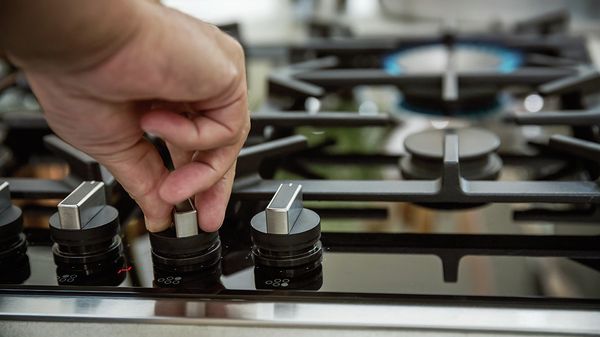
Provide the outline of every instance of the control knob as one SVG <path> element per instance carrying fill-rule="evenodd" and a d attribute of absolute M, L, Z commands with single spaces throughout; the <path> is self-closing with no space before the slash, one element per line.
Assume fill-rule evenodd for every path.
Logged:
<path fill-rule="evenodd" d="M 150 233 L 150 240 L 152 248 L 152 256 L 155 272 L 155 274 L 192 273 L 199 271 L 211 269 L 220 261 L 221 255 L 221 244 L 218 232 L 205 232 L 199 229 L 197 218 L 197 212 L 191 200 L 189 199 L 174 206 L 173 217 L 173 221 L 174 225 L 164 231 L 156 233 Z"/>
<path fill-rule="evenodd" d="M 265 210 L 255 215 L 251 220 L 251 233 L 253 244 L 253 254 L 255 265 L 263 267 L 282 268 L 289 271 L 296 270 L 312 270 L 311 266 L 316 267 L 321 265 L 322 249 L 320 239 L 320 218 L 318 214 L 311 210 L 303 207 L 302 196 L 302 186 L 294 183 L 281 184 Z"/>
<path fill-rule="evenodd" d="M 0 274 L 0 283 L 21 283 L 30 276 L 30 271 L 29 260 L 26 254 L 27 248 L 27 242 L 23 230 L 22 212 L 20 208 L 12 204 L 8 182 L 2 182 L 0 185 L 0 266 L 3 270 Z"/>
<path fill-rule="evenodd" d="M 57 277 L 59 284 L 98 285 L 119 285 L 125 277 L 125 273 L 120 272 L 125 264 L 121 239 L 119 235 L 119 224 L 118 211 L 113 207 L 106 204 L 104 183 L 95 181 L 84 181 L 74 191 L 58 204 L 58 211 L 49 218 L 51 237 L 55 243 L 52 248 L 55 262 L 57 266 Z"/>

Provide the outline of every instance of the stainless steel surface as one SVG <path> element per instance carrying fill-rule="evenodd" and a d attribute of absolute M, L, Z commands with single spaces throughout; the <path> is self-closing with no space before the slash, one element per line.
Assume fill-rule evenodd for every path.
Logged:
<path fill-rule="evenodd" d="M 0 184 L 0 212 L 1 212 L 7 209 L 12 205 L 10 193 L 9 184 L 9 183 L 5 181 Z"/>
<path fill-rule="evenodd" d="M 302 199 L 302 185 L 291 183 L 281 184 L 268 205 L 266 209 L 266 224 L 268 233 L 277 234 L 288 234 L 292 228 L 303 208 Z"/>
<path fill-rule="evenodd" d="M 84 181 L 70 194 L 58 204 L 58 211 L 60 220 L 61 228 L 66 229 L 80 229 L 96 215 L 106 204 L 106 200 L 103 182 L 89 181 Z"/>
<path fill-rule="evenodd" d="M 197 211 L 194 206 L 192 201 L 188 199 L 176 205 L 173 213 L 173 217 L 175 226 L 176 236 L 180 238 L 192 236 L 198 234 L 198 230 Z"/>
<path fill-rule="evenodd" d="M 400 331 L 396 329 L 350 328 L 331 329 L 327 328 L 284 327 L 268 327 L 201 325 L 180 325 L 132 323 L 109 324 L 90 322 L 46 322 L 0 321 L 0 331 L 5 332 L 7 336 L 48 337 L 64 337 L 65 331 L 69 331 L 69 336 L 95 337 L 100 336 L 123 337 L 137 336 L 152 337 L 211 337 L 215 336 L 224 337 L 243 337 L 247 336 L 276 337 L 286 336 L 291 337 L 333 337 L 337 336 L 350 337 L 413 337 L 417 335 L 421 337 L 498 337 L 498 332 L 462 332 L 442 330 L 424 330 L 404 329 Z M 547 337 L 547 334 L 515 333 L 503 333 L 501 337 Z M 556 337 L 560 335 L 552 335 Z"/>
<path fill-rule="evenodd" d="M 600 312 L 592 310 L 571 310 L 544 308 L 503 307 L 497 308 L 478 306 L 467 306 L 400 304 L 315 303 L 260 301 L 236 301 L 196 299 L 136 298 L 120 298 L 114 294 L 110 297 L 94 296 L 65 296 L 5 295 L 0 298 L 0 320 L 100 321 L 119 322 L 125 323 L 142 322 L 165 324 L 219 325 L 226 326 L 305 327 L 350 328 L 373 327 L 395 329 L 432 329 L 466 331 L 497 331 L 591 335 L 600 333 Z"/>

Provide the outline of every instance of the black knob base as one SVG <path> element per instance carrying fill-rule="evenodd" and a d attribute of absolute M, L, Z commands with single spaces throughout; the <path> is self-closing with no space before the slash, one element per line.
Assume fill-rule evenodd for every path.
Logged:
<path fill-rule="evenodd" d="M 126 279 L 126 263 L 124 257 L 119 255 L 113 260 L 107 259 L 89 264 L 59 264 L 56 270 L 57 284 L 62 285 L 93 286 L 118 286 Z"/>
<path fill-rule="evenodd" d="M 170 228 L 162 232 L 156 233 L 150 233 L 150 240 L 152 248 L 152 258 L 155 272 L 160 273 L 192 273 L 209 269 L 220 262 L 221 256 L 221 242 L 219 238 L 218 232 L 211 233 L 203 232 L 192 236 L 180 238 L 176 237 L 174 228 Z"/>
<path fill-rule="evenodd" d="M 57 212 L 49 218 L 51 238 L 55 243 L 52 248 L 55 262 L 57 266 L 57 282 L 62 285 L 96 285 L 115 286 L 120 284 L 125 279 L 126 273 L 122 271 L 126 264 L 123 255 L 123 248 L 121 239 L 119 235 L 119 225 L 118 212 L 113 206 L 104 206 L 102 210 L 96 215 L 81 229 L 63 229 Z"/>
<path fill-rule="evenodd" d="M 293 268 L 310 264 L 321 260 L 322 253 L 322 249 L 320 241 L 320 217 L 314 211 L 304 208 L 288 234 L 275 234 L 267 232 L 266 215 L 264 211 L 257 214 L 251 219 L 251 234 L 253 243 L 253 247 L 252 251 L 255 264 L 271 267 L 282 268 Z"/>
<path fill-rule="evenodd" d="M 0 267 L 3 271 L 0 276 L 0 283 L 9 284 L 19 284 L 28 279 L 31 274 L 28 256 L 26 255 L 27 249 L 27 242 L 23 230 L 22 213 L 21 209 L 13 205 L 3 211 L 0 217 Z"/>
<path fill-rule="evenodd" d="M 318 262 L 320 263 L 322 256 L 322 249 L 321 242 L 317 241 L 312 247 L 304 247 L 303 249 L 286 251 L 280 250 L 277 251 L 273 250 L 269 250 L 255 246 L 252 251 L 255 264 L 260 265 L 278 268 L 293 268 L 312 264 Z"/>
<path fill-rule="evenodd" d="M 3 245 L 4 246 L 0 254 L 0 266 L 3 271 L 0 275 L 0 283 L 7 284 L 20 284 L 27 280 L 31 273 L 29 259 L 26 253 L 27 249 L 27 242 L 23 233 L 22 233 L 17 236 L 18 239 L 9 246 Z"/>

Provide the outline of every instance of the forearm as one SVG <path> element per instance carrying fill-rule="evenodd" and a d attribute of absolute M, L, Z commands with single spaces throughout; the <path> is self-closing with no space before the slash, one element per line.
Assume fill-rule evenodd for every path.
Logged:
<path fill-rule="evenodd" d="M 137 0 L 1 0 L 0 4 L 0 50 L 4 50 L 11 60 L 21 66 L 37 70 L 58 67 L 73 69 L 79 69 L 93 66 L 113 54 L 127 42 L 139 29 L 148 6 L 154 5 Z"/>

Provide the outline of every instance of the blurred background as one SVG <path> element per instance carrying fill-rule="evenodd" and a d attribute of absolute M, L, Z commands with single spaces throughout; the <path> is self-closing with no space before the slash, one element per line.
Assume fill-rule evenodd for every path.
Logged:
<path fill-rule="evenodd" d="M 566 29 L 569 33 L 588 37 L 590 53 L 596 64 L 600 63 L 600 2 L 592 0 L 510 0 L 504 1 L 482 0 L 378 0 L 257 0 L 249 2 L 242 0 L 219 1 L 211 0 L 188 1 L 184 0 L 162 0 L 163 4 L 180 10 L 202 20 L 220 25 L 237 24 L 239 36 L 245 44 L 249 64 L 250 98 L 251 110 L 257 110 L 266 102 L 266 78 L 271 67 L 289 63 L 287 51 L 283 48 L 292 44 L 299 45 L 311 39 L 324 37 L 331 38 L 351 36 L 361 38 L 402 37 L 425 37 L 450 32 L 462 33 L 509 32 L 520 23 L 533 18 L 562 13 L 569 17 Z"/>
<path fill-rule="evenodd" d="M 450 0 L 446 1 L 428 0 L 258 0 L 251 1 L 237 0 L 221 1 L 217 0 L 162 0 L 162 4 L 178 9 L 202 20 L 219 25 L 237 25 L 236 34 L 244 42 L 249 63 L 250 99 L 251 107 L 254 111 L 264 103 L 268 65 L 281 65 L 287 63 L 285 47 L 291 44 L 300 44 L 312 38 L 319 37 L 351 36 L 356 37 L 375 37 L 429 36 L 449 31 L 458 32 L 495 32 L 509 31 L 520 22 L 533 18 L 562 11 L 568 14 L 568 31 L 572 34 L 578 34 L 588 36 L 590 53 L 595 62 L 600 63 L 600 2 L 593 0 L 511 0 L 502 1 L 482 0 Z M 0 85 L 0 112 L 19 109 L 39 110 L 36 100 L 27 89 L 24 77 L 1 78 Z M 9 65 L 0 59 L 0 77 L 10 71 Z"/>

